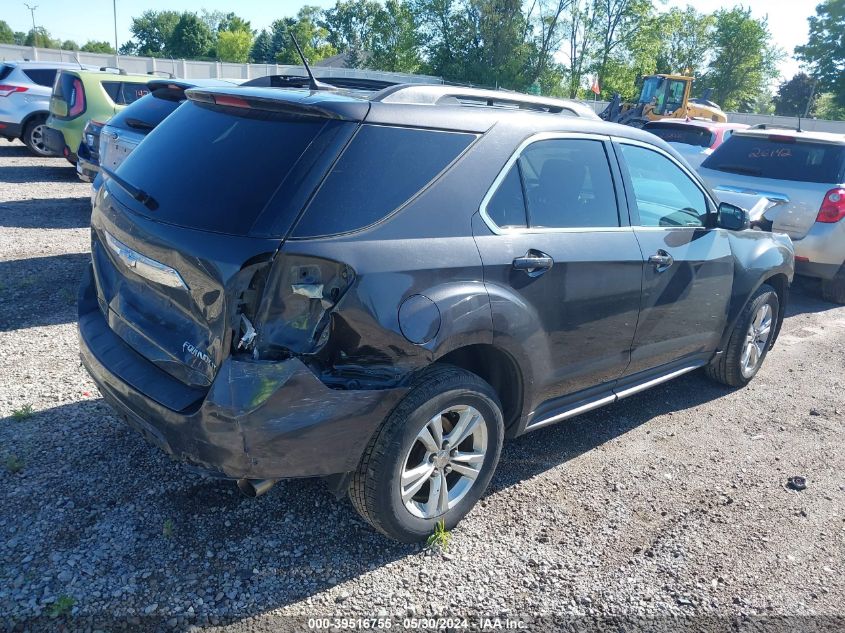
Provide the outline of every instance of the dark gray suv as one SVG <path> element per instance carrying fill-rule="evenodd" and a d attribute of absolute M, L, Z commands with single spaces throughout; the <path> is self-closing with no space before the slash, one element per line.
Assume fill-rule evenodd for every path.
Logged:
<path fill-rule="evenodd" d="M 322 476 L 338 494 L 348 492 L 356 508 L 374 527 L 402 542 L 421 540 L 442 520 L 450 529 L 474 506 L 491 479 L 504 440 L 618 400 L 700 367 L 725 385 L 742 386 L 752 379 L 778 335 L 793 274 L 793 250 L 787 236 L 748 230 L 744 210 L 715 203 L 708 189 L 667 144 L 645 132 L 596 120 L 575 103 L 512 94 L 441 86 L 393 86 L 365 98 L 348 92 L 265 88 L 189 90 L 189 99 L 151 133 L 100 188 L 92 215 L 92 260 L 78 298 L 82 361 L 120 417 L 174 457 L 233 481 L 248 494 L 261 494 L 278 478 Z"/>

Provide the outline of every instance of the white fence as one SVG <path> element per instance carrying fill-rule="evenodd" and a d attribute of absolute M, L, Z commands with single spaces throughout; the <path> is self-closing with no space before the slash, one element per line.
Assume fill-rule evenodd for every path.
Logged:
<path fill-rule="evenodd" d="M 275 74 L 304 74 L 304 67 L 273 64 L 243 64 L 223 62 L 193 61 L 103 54 L 0 44 L 0 61 L 15 60 L 74 62 L 92 66 L 118 66 L 130 73 L 144 74 L 158 72 L 167 72 L 181 78 L 217 78 L 247 80 L 252 78 Z M 313 71 L 318 78 L 327 76 L 375 79 L 405 83 L 443 83 L 438 77 L 347 68 L 337 68 L 314 66 Z"/>

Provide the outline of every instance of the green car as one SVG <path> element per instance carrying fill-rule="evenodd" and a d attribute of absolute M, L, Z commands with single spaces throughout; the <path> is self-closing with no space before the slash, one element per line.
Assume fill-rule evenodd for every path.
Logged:
<path fill-rule="evenodd" d="M 71 69 L 58 73 L 54 84 L 44 136 L 44 144 L 51 153 L 65 157 L 75 165 L 77 161 L 77 153 L 86 123 L 90 120 L 105 122 L 117 112 L 149 92 L 147 84 L 152 78 L 147 75 L 130 75 L 123 71 L 102 69 L 97 71 Z"/>

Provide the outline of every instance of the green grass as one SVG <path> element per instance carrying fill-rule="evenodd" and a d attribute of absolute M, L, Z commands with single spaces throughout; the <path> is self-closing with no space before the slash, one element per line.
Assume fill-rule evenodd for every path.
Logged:
<path fill-rule="evenodd" d="M 442 520 L 436 523 L 434 531 L 427 539 L 427 546 L 444 552 L 448 550 L 449 543 L 451 539 L 451 535 L 449 531 L 445 529 L 445 524 Z"/>
<path fill-rule="evenodd" d="M 48 608 L 48 614 L 51 618 L 55 618 L 70 614 L 75 602 L 74 598 L 66 595 L 63 595 L 58 598 L 59 599 Z"/>
<path fill-rule="evenodd" d="M 25 404 L 19 409 L 15 409 L 12 413 L 12 418 L 17 421 L 22 421 L 28 419 L 34 415 L 34 410 L 32 404 Z"/>
<path fill-rule="evenodd" d="M 24 463 L 18 456 L 14 454 L 10 454 L 5 461 L 5 466 L 7 470 L 10 474 L 16 474 L 20 472 L 24 467 Z"/>
<path fill-rule="evenodd" d="M 174 524 L 172 519 L 166 519 L 164 522 L 162 532 L 163 536 L 167 538 L 172 538 L 174 531 Z"/>

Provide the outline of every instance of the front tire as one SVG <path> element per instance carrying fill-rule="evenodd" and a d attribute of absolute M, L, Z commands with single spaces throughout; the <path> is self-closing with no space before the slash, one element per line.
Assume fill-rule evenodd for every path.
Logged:
<path fill-rule="evenodd" d="M 504 433 L 502 410 L 497 395 L 490 385 L 474 374 L 445 364 L 426 370 L 414 382 L 411 389 L 372 438 L 350 483 L 349 494 L 353 504 L 364 519 L 382 533 L 398 541 L 410 543 L 427 539 L 439 521 L 443 521 L 446 529 L 452 529 L 472 508 L 486 489 L 499 459 Z"/>
<path fill-rule="evenodd" d="M 44 131 L 46 127 L 46 116 L 40 115 L 32 118 L 26 125 L 21 139 L 27 147 L 31 154 L 41 157 L 48 157 L 53 155 L 46 147 L 45 142 Z"/>
<path fill-rule="evenodd" d="M 779 299 L 777 293 L 770 285 L 764 284 L 754 294 L 737 320 L 725 351 L 706 367 L 706 372 L 709 377 L 723 384 L 734 387 L 742 387 L 748 384 L 759 370 L 771 346 L 779 315 Z"/>

